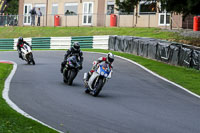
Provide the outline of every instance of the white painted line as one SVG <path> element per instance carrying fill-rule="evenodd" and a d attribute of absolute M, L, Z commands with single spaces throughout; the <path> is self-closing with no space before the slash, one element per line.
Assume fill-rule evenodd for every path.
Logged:
<path fill-rule="evenodd" d="M 63 133 L 63 132 L 56 129 L 42 122 L 31 116 L 27 113 L 25 112 L 21 109 L 13 102 L 9 99 L 9 95 L 10 85 L 12 79 L 17 69 L 17 64 L 15 62 L 6 60 L 0 60 L 1 61 L 5 62 L 9 62 L 13 64 L 13 68 L 10 74 L 7 78 L 5 82 L 4 88 L 3 91 L 3 97 L 9 106 L 19 113 L 26 117 L 36 121 L 42 124 L 43 125 L 55 130 L 61 133 Z"/>
<path fill-rule="evenodd" d="M 138 63 L 126 58 L 119 56 L 115 55 L 115 57 L 117 57 L 123 59 L 132 63 L 140 67 L 146 71 L 159 78 L 173 85 L 174 85 L 179 88 L 183 90 L 196 97 L 200 99 L 200 96 L 196 94 L 181 86 L 171 81 L 170 81 L 167 79 L 163 77 L 162 77 L 159 75 L 155 73 L 143 66 L 139 64 Z M 94 53 L 105 54 L 107 53 L 94 52 L 90 52 L 88 53 Z"/>

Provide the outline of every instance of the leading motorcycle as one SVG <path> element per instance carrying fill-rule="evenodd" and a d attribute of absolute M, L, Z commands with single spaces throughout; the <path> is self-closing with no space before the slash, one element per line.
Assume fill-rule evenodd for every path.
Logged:
<path fill-rule="evenodd" d="M 63 71 L 63 79 L 64 83 L 67 83 L 68 85 L 72 85 L 73 81 L 77 75 L 79 71 L 80 70 L 82 65 L 81 66 L 81 62 L 77 60 L 76 56 L 72 56 L 68 58 L 64 68 Z"/>
<path fill-rule="evenodd" d="M 21 47 L 22 59 L 25 60 L 28 64 L 33 63 L 31 64 L 35 65 L 35 63 L 32 52 L 31 47 L 26 44 L 23 44 L 22 49 Z"/>
<path fill-rule="evenodd" d="M 88 73 L 84 73 L 84 78 L 83 78 L 85 85 L 85 89 L 86 87 L 85 93 L 89 93 L 93 95 L 94 96 L 98 96 L 103 87 L 107 80 L 111 78 L 112 72 L 111 68 L 110 68 L 109 64 L 104 61 L 105 62 L 101 62 L 98 66 L 97 69 L 93 72 L 89 79 L 90 80 L 85 80 L 88 79 Z"/>

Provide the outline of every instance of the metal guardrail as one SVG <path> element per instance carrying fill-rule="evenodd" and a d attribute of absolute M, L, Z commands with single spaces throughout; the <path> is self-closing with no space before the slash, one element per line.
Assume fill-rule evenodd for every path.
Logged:
<path fill-rule="evenodd" d="M 13 46 L 14 43 L 14 39 L 0 39 L 0 49 L 10 49 L 8 50 L 13 49 L 14 44 Z"/>
<path fill-rule="evenodd" d="M 32 44 L 33 49 L 69 49 L 72 44 L 77 41 L 80 43 L 80 47 L 83 48 L 93 48 L 104 49 L 108 49 L 108 41 L 109 37 L 108 35 L 106 36 L 89 36 L 71 37 L 50 37 L 32 38 L 24 38 L 24 40 L 28 42 L 31 46 Z M 9 50 L 11 49 L 16 50 L 17 41 L 18 39 L 16 38 L 14 39 L 0 39 L 0 50 L 2 49 L 6 50 L 5 49 Z"/>
<path fill-rule="evenodd" d="M 83 48 L 94 48 L 92 47 L 93 43 L 93 37 L 91 36 L 85 36 L 87 37 L 81 36 L 83 37 L 72 37 L 71 42 L 72 45 L 74 41 L 75 42 L 79 42 L 80 43 L 80 47 Z"/>
<path fill-rule="evenodd" d="M 32 38 L 32 46 L 34 49 L 38 49 L 36 48 L 41 49 L 50 49 L 50 42 L 51 38 Z"/>

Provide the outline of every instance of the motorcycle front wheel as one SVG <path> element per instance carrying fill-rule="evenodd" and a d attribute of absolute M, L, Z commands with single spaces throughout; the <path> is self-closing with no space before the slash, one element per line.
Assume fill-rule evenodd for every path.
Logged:
<path fill-rule="evenodd" d="M 97 96 L 98 96 L 104 84 L 103 81 L 103 79 L 99 79 L 97 83 L 94 87 L 94 89 L 92 93 L 92 95 L 96 97 Z"/>
<path fill-rule="evenodd" d="M 67 83 L 68 85 L 72 85 L 73 81 L 77 74 L 77 71 L 71 71 L 73 70 L 69 71 L 69 75 L 68 78 L 69 76 Z"/>

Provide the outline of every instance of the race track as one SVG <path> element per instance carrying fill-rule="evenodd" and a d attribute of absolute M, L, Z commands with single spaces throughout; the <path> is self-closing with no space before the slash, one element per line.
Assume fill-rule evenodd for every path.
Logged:
<path fill-rule="evenodd" d="M 19 59 L 16 51 L 14 52 L 0 52 L 0 60 L 10 60 L 15 62 L 18 64 L 18 68 L 11 82 L 9 96 L 12 101 L 27 113 L 39 120 L 63 132 L 78 133 L 200 133 L 200 99 L 197 98 L 175 86 L 160 79 L 154 76 L 135 65 L 119 58 L 115 58 L 113 75 L 112 79 L 107 82 L 98 98 L 84 93 L 83 80 L 82 82 L 83 73 L 89 71 L 92 65 L 92 61 L 103 55 L 94 53 L 84 53 L 84 59 L 83 70 L 81 70 L 75 80 L 73 85 L 69 86 L 63 83 L 62 76 L 60 72 L 60 64 L 66 51 L 34 51 L 36 66 L 28 65 L 23 61 Z"/>

